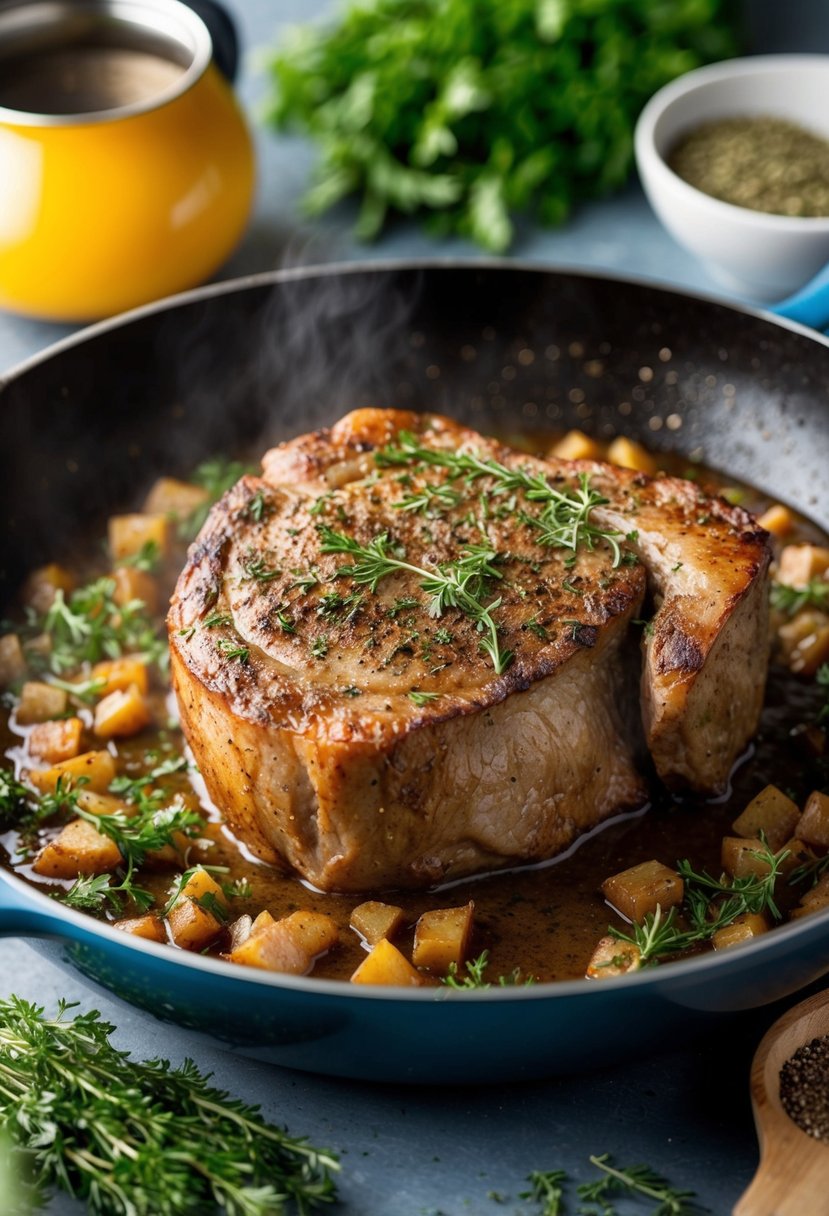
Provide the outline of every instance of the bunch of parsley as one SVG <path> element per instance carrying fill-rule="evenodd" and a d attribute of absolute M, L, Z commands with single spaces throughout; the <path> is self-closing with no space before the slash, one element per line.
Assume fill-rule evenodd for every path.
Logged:
<path fill-rule="evenodd" d="M 439 234 L 459 233 L 498 253 L 508 248 L 513 236 L 513 214 L 530 211 L 545 225 L 562 224 L 577 201 L 602 195 L 624 183 L 632 165 L 632 129 L 643 104 L 663 84 L 700 64 L 735 54 L 738 44 L 729 0 L 357 0 L 333 27 L 302 27 L 271 63 L 274 91 L 268 117 L 278 127 L 306 132 L 320 145 L 317 179 L 305 200 L 309 213 L 320 213 L 349 194 L 362 198 L 356 234 L 366 240 L 377 235 L 390 213 L 430 213 L 430 227 Z"/>

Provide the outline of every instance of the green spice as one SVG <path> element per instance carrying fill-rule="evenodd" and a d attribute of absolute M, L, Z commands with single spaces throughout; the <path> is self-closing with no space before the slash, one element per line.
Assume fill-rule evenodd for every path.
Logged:
<path fill-rule="evenodd" d="M 60 1189 L 83 1201 L 90 1216 L 210 1216 L 282 1216 L 290 1210 L 302 1215 L 336 1199 L 332 1174 L 340 1168 L 336 1157 L 266 1122 L 259 1110 L 212 1086 L 191 1060 L 174 1069 L 167 1060 L 135 1061 L 110 1043 L 114 1027 L 102 1021 L 97 1012 L 67 1016 L 72 1006 L 61 1002 L 56 1018 L 46 1018 L 43 1009 L 13 996 L 0 1002 L 0 1118 L 13 1156 L 37 1182 L 37 1199 L 45 1201 L 53 1190 Z"/>
<path fill-rule="evenodd" d="M 711 196 L 732 204 L 757 211 L 790 216 L 816 217 L 829 215 L 829 141 L 796 124 L 771 116 L 745 116 L 717 120 L 697 127 L 679 142 L 668 157 L 668 165 L 689 184 Z"/>
<path fill-rule="evenodd" d="M 413 689 L 407 694 L 410 700 L 419 708 L 423 707 L 428 704 L 437 699 L 442 695 L 438 692 L 430 691 L 422 691 Z"/>
<path fill-rule="evenodd" d="M 249 648 L 243 645 L 234 643 L 231 639 L 220 639 L 216 644 L 218 648 L 227 659 L 233 659 L 237 660 L 244 665 L 249 662 Z"/>
<path fill-rule="evenodd" d="M 126 653 L 135 655 L 148 663 L 164 664 L 168 648 L 150 618 L 143 601 L 133 600 L 123 605 L 114 601 L 115 583 L 112 578 L 100 578 L 74 591 L 67 599 L 59 588 L 48 611 L 41 617 L 33 617 L 26 629 L 27 637 L 47 633 L 52 643 L 48 658 L 30 651 L 27 656 L 34 670 L 47 663 L 56 675 L 76 669 L 86 662 L 94 663 L 107 658 L 117 658 Z"/>

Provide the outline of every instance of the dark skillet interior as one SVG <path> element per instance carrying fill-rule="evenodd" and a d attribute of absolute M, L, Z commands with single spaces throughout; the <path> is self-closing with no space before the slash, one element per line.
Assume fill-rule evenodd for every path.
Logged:
<path fill-rule="evenodd" d="M 759 486 L 829 527 L 827 408 L 829 400 L 829 345 L 753 315 L 645 285 L 517 267 L 444 264 L 393 268 L 320 269 L 223 288 L 100 330 L 8 380 L 0 392 L 0 501 L 6 532 L 0 579 L 10 593 L 26 570 L 96 532 L 108 510 L 134 504 L 157 472 L 185 473 L 207 455 L 270 442 L 324 423 L 361 404 L 438 409 L 485 430 L 580 428 L 604 438 L 622 431 L 657 450 L 676 449 Z"/>

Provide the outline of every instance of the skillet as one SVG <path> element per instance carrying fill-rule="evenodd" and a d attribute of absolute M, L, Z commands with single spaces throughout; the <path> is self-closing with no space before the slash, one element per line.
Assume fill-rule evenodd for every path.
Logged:
<path fill-rule="evenodd" d="M 522 430 L 579 427 L 605 439 L 621 431 L 655 449 L 678 451 L 748 481 L 829 528 L 829 342 L 763 314 L 634 282 L 506 262 L 336 265 L 273 273 L 201 289 L 92 327 L 21 366 L 0 382 L 0 508 L 6 527 L 0 566 L 0 592 L 9 601 L 25 572 L 99 534 L 110 511 L 133 508 L 158 473 L 184 474 L 208 455 L 267 445 L 367 404 L 438 410 L 481 429 Z M 579 981 L 476 992 L 355 988 L 344 983 L 271 975 L 134 939 L 63 907 L 0 870 L 0 934 L 31 937 L 37 950 L 132 1004 L 270 1062 L 333 1075 L 387 1081 L 446 1082 L 493 1081 L 579 1071 L 716 1025 L 718 1020 L 787 995 L 829 971 L 829 914 L 802 919 L 739 949 L 599 983 Z"/>

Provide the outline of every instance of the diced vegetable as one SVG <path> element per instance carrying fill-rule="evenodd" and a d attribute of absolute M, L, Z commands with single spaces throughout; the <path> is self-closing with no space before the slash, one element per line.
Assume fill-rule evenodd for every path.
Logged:
<path fill-rule="evenodd" d="M 732 825 L 734 831 L 739 837 L 759 839 L 762 832 L 771 850 L 775 853 L 791 837 L 800 818 L 800 811 L 797 805 L 777 787 L 773 785 L 767 785 L 746 807 Z"/>
<path fill-rule="evenodd" d="M 34 681 L 27 681 L 22 688 L 15 718 L 20 725 L 29 725 L 46 722 L 59 717 L 66 712 L 68 697 L 66 691 L 44 682 Z"/>
<path fill-rule="evenodd" d="M 743 878 L 749 876 L 766 876 L 770 871 L 769 863 L 756 854 L 764 849 L 760 839 L 751 840 L 739 837 L 724 837 L 722 842 L 721 861 L 723 870 L 734 878 Z"/>
<path fill-rule="evenodd" d="M 473 924 L 474 902 L 470 902 L 461 907 L 432 910 L 421 915 L 416 924 L 412 958 L 413 964 L 437 973 L 446 974 L 453 963 L 458 968 L 464 961 Z"/>
<path fill-rule="evenodd" d="M 550 455 L 562 459 L 602 459 L 602 446 L 580 430 L 573 429 L 553 444 L 550 450 Z"/>
<path fill-rule="evenodd" d="M 188 899 L 197 900 L 204 900 L 206 896 L 209 901 L 215 901 L 222 913 L 226 913 L 228 908 L 228 899 L 222 887 L 210 873 L 202 867 L 196 867 L 187 879 L 178 894 L 177 901 Z"/>
<path fill-rule="evenodd" d="M 209 501 L 210 495 L 206 488 L 168 477 L 161 477 L 154 484 L 150 490 L 144 503 L 144 512 L 148 514 L 158 514 L 174 518 L 178 521 L 187 518 L 199 507 Z"/>
<path fill-rule="evenodd" d="M 252 917 L 248 914 L 242 914 L 227 927 L 230 938 L 229 952 L 231 953 L 245 942 L 250 937 L 252 929 Z"/>
<path fill-rule="evenodd" d="M 800 905 L 790 913 L 790 919 L 797 919 L 820 912 L 829 907 L 829 874 L 825 874 L 811 890 L 806 892 L 801 898 Z"/>
<path fill-rule="evenodd" d="M 608 447 L 606 457 L 609 462 L 618 466 L 652 475 L 656 474 L 658 467 L 654 458 L 642 445 L 623 436 L 618 436 Z"/>
<path fill-rule="evenodd" d="M 122 859 L 120 851 L 114 841 L 98 832 L 95 826 L 79 819 L 72 821 L 61 830 L 60 834 L 40 851 L 33 864 L 34 871 L 40 876 L 69 879 L 84 875 L 96 875 L 109 872 L 119 865 Z"/>
<path fill-rule="evenodd" d="M 102 698 L 95 710 L 93 729 L 96 735 L 102 738 L 119 738 L 131 736 L 146 728 L 152 720 L 149 705 L 137 686 L 133 684 L 126 690 L 117 690 Z"/>
<path fill-rule="evenodd" d="M 100 696 L 105 696 L 115 691 L 126 691 L 134 684 L 142 694 L 147 694 L 149 683 L 147 665 L 141 660 L 132 656 L 125 656 L 118 659 L 99 662 L 92 666 L 92 679 L 104 681 Z"/>
<path fill-rule="evenodd" d="M 124 918 L 114 922 L 112 927 L 137 937 L 163 944 L 168 940 L 164 923 L 157 915 L 150 913 L 145 915 L 133 918 Z"/>
<path fill-rule="evenodd" d="M 392 938 L 402 925 L 404 918 L 403 910 L 399 907 L 378 901 L 369 900 L 355 907 L 350 918 L 350 924 L 365 940 L 370 945 L 374 945 L 383 938 Z"/>
<path fill-rule="evenodd" d="M 98 793 L 85 787 L 77 792 L 76 798 L 78 806 L 87 813 L 99 815 L 109 815 L 117 813 L 131 815 L 135 809 L 121 799 L 110 794 Z"/>
<path fill-rule="evenodd" d="M 0 637 L 0 686 L 6 687 L 19 681 L 25 676 L 27 669 L 27 664 L 18 634 L 11 633 Z"/>
<path fill-rule="evenodd" d="M 656 912 L 658 906 L 664 911 L 682 902 L 684 895 L 684 882 L 676 871 L 655 860 L 651 860 L 630 868 L 608 879 L 600 887 L 607 901 L 624 916 L 633 922 L 641 923 L 647 914 Z"/>
<path fill-rule="evenodd" d="M 110 517 L 108 527 L 109 549 L 113 563 L 136 556 L 147 546 L 155 547 L 162 558 L 169 555 L 171 544 L 169 520 L 166 515 L 157 513 L 147 514 L 129 514 Z"/>
<path fill-rule="evenodd" d="M 768 920 L 761 914 L 746 913 L 736 917 L 732 922 L 717 930 L 712 937 L 712 945 L 715 950 L 720 950 L 732 947 L 767 932 L 769 928 Z"/>
<path fill-rule="evenodd" d="M 351 983 L 384 985 L 405 987 L 422 985 L 424 981 L 421 975 L 395 946 L 384 938 L 378 942 L 351 976 Z"/>
<path fill-rule="evenodd" d="M 83 723 L 78 717 L 40 723 L 33 728 L 29 735 L 28 746 L 29 753 L 38 760 L 51 765 L 62 763 L 78 756 L 82 746 Z"/>
<path fill-rule="evenodd" d="M 815 860 L 815 852 L 803 841 L 796 837 L 792 837 L 782 845 L 782 850 L 788 854 L 781 860 L 779 870 L 782 875 L 786 877 L 799 867 Z"/>
<path fill-rule="evenodd" d="M 807 800 L 801 817 L 797 825 L 797 836 L 808 844 L 824 848 L 829 848 L 829 795 L 814 790 Z"/>
<path fill-rule="evenodd" d="M 641 968 L 641 957 L 639 949 L 634 943 L 621 941 L 609 935 L 600 939 L 588 964 L 585 975 L 592 979 L 605 979 L 622 975 Z"/>
<path fill-rule="evenodd" d="M 262 910 L 252 922 L 251 933 L 255 933 L 260 930 L 276 923 L 276 920 L 268 910 Z"/>
<path fill-rule="evenodd" d="M 789 534 L 794 525 L 794 519 L 790 510 L 782 504 L 774 504 L 758 517 L 758 524 L 773 535 L 781 538 Z"/>
<path fill-rule="evenodd" d="M 232 962 L 284 973 L 302 975 L 310 971 L 316 958 L 322 953 L 332 948 L 338 942 L 338 929 L 335 921 L 325 914 L 308 911 L 300 911 L 258 929 L 254 928 L 247 940 L 230 953 Z"/>
<path fill-rule="evenodd" d="M 148 613 L 153 614 L 159 609 L 159 590 L 158 583 L 154 576 L 148 572 L 134 567 L 124 565 L 116 567 L 111 576 L 115 584 L 112 599 L 120 607 L 137 600 L 143 602 Z"/>
<path fill-rule="evenodd" d="M 787 663 L 792 672 L 807 676 L 813 675 L 823 663 L 829 661 L 829 618 L 823 613 L 804 609 L 779 627 L 777 633 L 779 642 Z"/>
<path fill-rule="evenodd" d="M 44 615 L 50 608 L 55 598 L 56 593 L 59 589 L 67 596 L 75 589 L 76 581 L 70 571 L 55 562 L 33 570 L 26 581 L 21 594 L 22 602 L 39 615 Z"/>
<path fill-rule="evenodd" d="M 221 932 L 223 927 L 223 922 L 195 900 L 189 898 L 179 900 L 171 910 L 167 917 L 173 942 L 182 949 L 200 951 L 212 943 Z"/>
<path fill-rule="evenodd" d="M 84 787 L 100 793 L 106 793 L 116 774 L 114 758 L 107 750 L 87 752 L 65 761 L 52 765 L 49 769 L 33 770 L 28 774 L 28 779 L 41 793 L 54 792 L 59 779 L 63 778 L 64 783 L 76 784 L 80 778 L 85 778 Z"/>
<path fill-rule="evenodd" d="M 812 579 L 824 575 L 829 569 L 829 549 L 811 544 L 794 544 L 785 546 L 781 552 L 777 572 L 777 582 L 797 587 L 805 587 Z"/>

